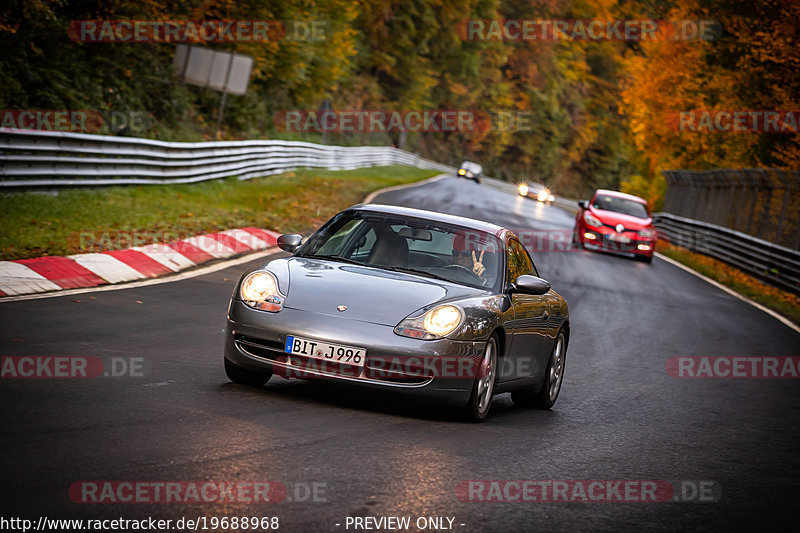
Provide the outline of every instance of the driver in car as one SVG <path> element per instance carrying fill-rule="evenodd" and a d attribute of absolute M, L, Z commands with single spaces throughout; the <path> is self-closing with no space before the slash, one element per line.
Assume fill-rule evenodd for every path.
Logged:
<path fill-rule="evenodd" d="M 482 264 L 485 250 L 481 251 L 479 258 L 476 254 L 474 249 L 470 251 L 466 245 L 465 239 L 463 235 L 456 235 L 453 241 L 452 256 L 455 264 L 462 266 L 472 271 L 480 280 L 482 284 L 486 284 L 486 267 Z"/>

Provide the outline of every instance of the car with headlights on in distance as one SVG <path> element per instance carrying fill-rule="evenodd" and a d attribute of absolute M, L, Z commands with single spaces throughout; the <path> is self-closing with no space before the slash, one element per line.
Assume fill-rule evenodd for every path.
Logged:
<path fill-rule="evenodd" d="M 639 197 L 617 191 L 599 189 L 594 194 L 591 200 L 578 202 L 579 209 L 576 215 L 573 237 L 573 241 L 584 248 L 601 250 L 626 255 L 651 263 L 657 239 L 657 232 L 646 201 Z"/>
<path fill-rule="evenodd" d="M 522 183 L 518 185 L 518 192 L 521 196 L 535 199 L 541 203 L 545 203 L 551 205 L 555 199 L 555 197 L 550 190 L 550 189 L 542 184 L 536 183 Z"/>
<path fill-rule="evenodd" d="M 297 234 L 281 235 L 277 245 L 294 255 L 271 260 L 246 272 L 237 283 L 228 307 L 224 363 L 231 382 L 262 387 L 274 374 L 285 378 L 323 379 L 370 389 L 406 394 L 452 406 L 469 419 L 480 422 L 488 415 L 493 395 L 509 391 L 516 405 L 550 409 L 561 391 L 570 331 L 567 303 L 540 276 L 527 250 L 512 231 L 486 222 L 409 208 L 375 205 L 358 205 L 339 213 L 305 241 Z"/>
<path fill-rule="evenodd" d="M 459 168 L 458 173 L 457 171 L 458 176 L 473 180 L 477 183 L 480 183 L 481 178 L 483 174 L 483 170 L 481 165 L 470 161 L 463 161 Z"/>

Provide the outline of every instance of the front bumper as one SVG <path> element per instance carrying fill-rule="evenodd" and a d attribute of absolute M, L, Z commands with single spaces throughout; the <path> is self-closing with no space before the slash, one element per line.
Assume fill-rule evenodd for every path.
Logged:
<path fill-rule="evenodd" d="M 352 320 L 346 317 L 286 308 L 276 314 L 255 310 L 236 300 L 231 300 L 226 330 L 225 358 L 236 366 L 253 371 L 268 370 L 284 378 L 319 379 L 347 383 L 366 388 L 406 394 L 448 405 L 465 405 L 469 398 L 485 346 L 485 342 L 454 341 L 447 339 L 426 341 L 398 336 L 390 326 Z M 365 367 L 331 364 L 296 355 L 291 356 L 282 350 L 288 334 L 332 343 L 366 348 Z"/>

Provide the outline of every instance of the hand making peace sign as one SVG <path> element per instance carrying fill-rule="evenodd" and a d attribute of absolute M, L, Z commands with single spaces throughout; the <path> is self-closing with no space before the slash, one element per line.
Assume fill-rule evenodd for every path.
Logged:
<path fill-rule="evenodd" d="M 486 269 L 482 263 L 485 251 L 485 250 L 481 251 L 480 258 L 476 258 L 475 250 L 472 251 L 473 268 L 473 272 L 476 276 L 483 277 Z"/>

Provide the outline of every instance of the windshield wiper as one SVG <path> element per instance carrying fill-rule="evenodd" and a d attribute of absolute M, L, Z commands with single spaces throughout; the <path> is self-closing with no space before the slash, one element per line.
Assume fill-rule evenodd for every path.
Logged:
<path fill-rule="evenodd" d="M 382 269 L 397 272 L 409 273 L 453 283 L 458 283 L 450 279 L 427 271 L 406 267 L 401 267 L 395 266 L 364 263 L 336 255 L 327 255 L 310 254 L 301 257 L 332 260 L 356 265 Z"/>
<path fill-rule="evenodd" d="M 324 259 L 330 260 L 352 264 L 362 266 L 373 266 L 367 264 L 337 255 L 322 255 L 313 254 L 307 255 L 301 257 L 311 258 Z"/>
<path fill-rule="evenodd" d="M 457 283 L 452 280 L 445 277 L 434 274 L 430 272 L 412 268 L 407 267 L 387 266 L 381 266 L 380 268 L 392 271 L 408 273 L 415 274 L 436 279 L 449 282 L 450 283 Z"/>

